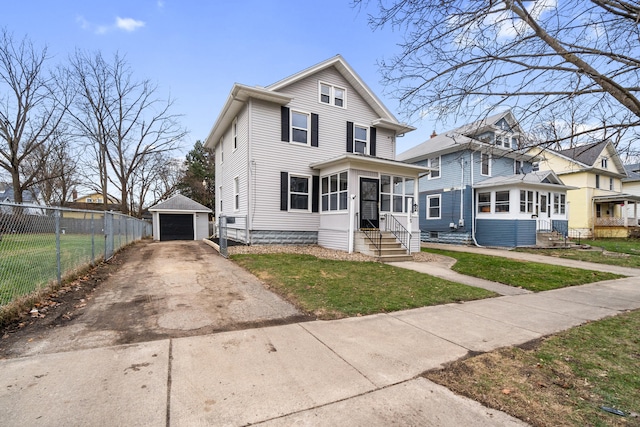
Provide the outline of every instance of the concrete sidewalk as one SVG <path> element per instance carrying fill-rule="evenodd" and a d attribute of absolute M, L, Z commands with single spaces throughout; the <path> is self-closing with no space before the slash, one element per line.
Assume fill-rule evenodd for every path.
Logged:
<path fill-rule="evenodd" d="M 470 351 L 488 351 L 499 347 L 519 344 L 584 323 L 640 307 L 640 284 L 637 276 L 534 294 L 513 295 L 484 300 L 332 321 L 318 321 L 121 346 L 4 360 L 0 360 L 0 404 L 3 426 L 98 425 L 137 426 L 245 425 L 249 424 L 284 425 L 353 425 L 516 426 L 523 422 L 459 396 L 418 376 L 423 372 L 464 356 Z"/>

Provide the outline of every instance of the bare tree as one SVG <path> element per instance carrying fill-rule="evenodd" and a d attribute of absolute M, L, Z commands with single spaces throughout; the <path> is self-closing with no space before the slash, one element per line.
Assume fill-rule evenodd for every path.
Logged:
<path fill-rule="evenodd" d="M 177 192 L 177 186 L 183 174 L 181 160 L 171 158 L 165 153 L 155 153 L 154 155 L 146 157 L 138 166 L 131 178 L 130 189 L 130 211 L 133 216 L 141 217 L 145 208 L 153 205 L 173 195 Z"/>
<path fill-rule="evenodd" d="M 157 97 L 158 87 L 147 80 L 135 80 L 132 72 L 125 59 L 118 54 L 114 55 L 111 62 L 106 62 L 99 52 L 91 55 L 77 51 L 71 62 L 71 67 L 78 90 L 78 100 L 73 113 L 77 128 L 93 145 L 94 160 L 100 175 L 100 188 L 105 195 L 110 184 L 115 187 L 118 193 L 123 213 L 129 213 L 133 189 L 142 187 L 136 185 L 135 178 L 141 175 L 135 172 L 149 157 L 162 153 L 168 153 L 176 149 L 187 132 L 180 127 L 178 120 L 179 116 L 172 112 L 173 100 L 169 99 L 165 100 Z"/>
<path fill-rule="evenodd" d="M 53 145 L 52 137 L 60 125 L 71 99 L 67 90 L 63 74 L 50 73 L 44 68 L 48 58 L 46 48 L 38 49 L 26 37 L 17 43 L 7 29 L 0 31 L 0 167 L 7 171 L 11 178 L 14 192 L 15 202 L 22 203 L 22 192 L 34 185 L 37 181 L 40 171 L 44 168 Z M 28 161 L 30 167 L 24 167 Z"/>
<path fill-rule="evenodd" d="M 450 117 L 478 118 L 497 107 L 508 106 L 525 122 L 533 123 L 544 118 L 549 111 L 567 109 L 570 104 L 578 105 L 582 112 L 598 111 L 607 119 L 590 131 L 605 131 L 611 138 L 632 127 L 634 139 L 640 122 L 640 49 L 640 4 L 618 0 L 570 0 L 559 2 L 552 0 L 529 1 L 523 0 L 448 0 L 379 0 L 377 16 L 370 16 L 370 23 L 375 29 L 387 25 L 404 32 L 404 41 L 400 46 L 400 53 L 380 63 L 384 82 L 399 99 L 407 116 L 431 113 L 440 119 Z M 367 3 L 367 0 L 354 0 L 355 4 Z"/>
<path fill-rule="evenodd" d="M 29 160 L 34 160 L 25 162 L 22 169 L 22 176 L 34 176 L 32 187 L 37 190 L 46 204 L 63 206 L 69 201 L 73 188 L 80 183 L 78 168 L 79 161 L 69 137 L 64 131 L 67 128 L 63 127 L 52 135 L 51 144 L 37 148 Z M 39 159 L 47 158 L 43 165 L 39 165 Z"/>

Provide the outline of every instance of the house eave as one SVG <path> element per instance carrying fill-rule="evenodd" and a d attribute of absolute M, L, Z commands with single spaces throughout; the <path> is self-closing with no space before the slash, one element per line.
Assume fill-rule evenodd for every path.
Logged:
<path fill-rule="evenodd" d="M 293 98 L 288 95 L 274 92 L 270 90 L 260 87 L 252 87 L 236 83 L 232 88 L 222 109 L 205 142 L 205 148 L 214 149 L 219 142 L 221 137 L 247 101 L 251 98 L 257 99 L 281 105 L 287 105 Z"/>
<path fill-rule="evenodd" d="M 416 130 L 416 128 L 407 124 L 403 123 L 394 122 L 389 120 L 383 119 L 377 119 L 372 122 L 372 126 L 378 128 L 382 128 L 391 130 L 395 131 L 396 134 L 400 135 L 408 133 L 412 131 Z"/>
<path fill-rule="evenodd" d="M 326 160 L 313 163 L 309 165 L 311 169 L 319 170 L 343 164 L 353 167 L 362 167 L 383 166 L 397 168 L 401 168 L 419 175 L 421 174 L 430 173 L 434 168 L 425 167 L 398 161 L 357 154 L 345 153 L 345 154 Z"/>

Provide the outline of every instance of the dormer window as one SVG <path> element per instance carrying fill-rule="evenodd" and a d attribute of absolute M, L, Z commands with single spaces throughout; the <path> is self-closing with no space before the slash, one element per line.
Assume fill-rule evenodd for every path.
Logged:
<path fill-rule="evenodd" d="M 346 107 L 346 89 L 320 82 L 319 85 L 319 101 L 322 103 L 339 107 L 344 108 Z"/>

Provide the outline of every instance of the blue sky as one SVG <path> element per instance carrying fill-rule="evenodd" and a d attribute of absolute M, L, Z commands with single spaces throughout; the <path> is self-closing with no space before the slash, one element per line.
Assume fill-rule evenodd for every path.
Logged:
<path fill-rule="evenodd" d="M 175 112 L 183 114 L 183 125 L 191 131 L 184 144 L 184 152 L 188 151 L 198 139 L 205 139 L 234 82 L 265 86 L 340 53 L 387 106 L 402 121 L 409 121 L 398 113 L 398 102 L 380 86 L 380 75 L 376 62 L 397 52 L 402 33 L 388 30 L 374 32 L 367 24 L 367 11 L 354 9 L 349 0 L 244 0 L 222 1 L 169 0 L 51 1 L 40 0 L 21 2 L 4 0 L 0 25 L 12 32 L 17 39 L 27 35 L 36 45 L 47 45 L 55 63 L 63 63 L 76 48 L 91 51 L 100 50 L 106 58 L 116 51 L 125 55 L 138 79 L 147 78 L 157 83 L 163 96 L 170 95 L 177 100 Z M 426 118 L 418 122 L 410 122 L 417 130 L 398 140 L 398 153 L 427 139 L 434 129 L 434 122 Z M 369 11 L 375 12 L 373 1 Z"/>

